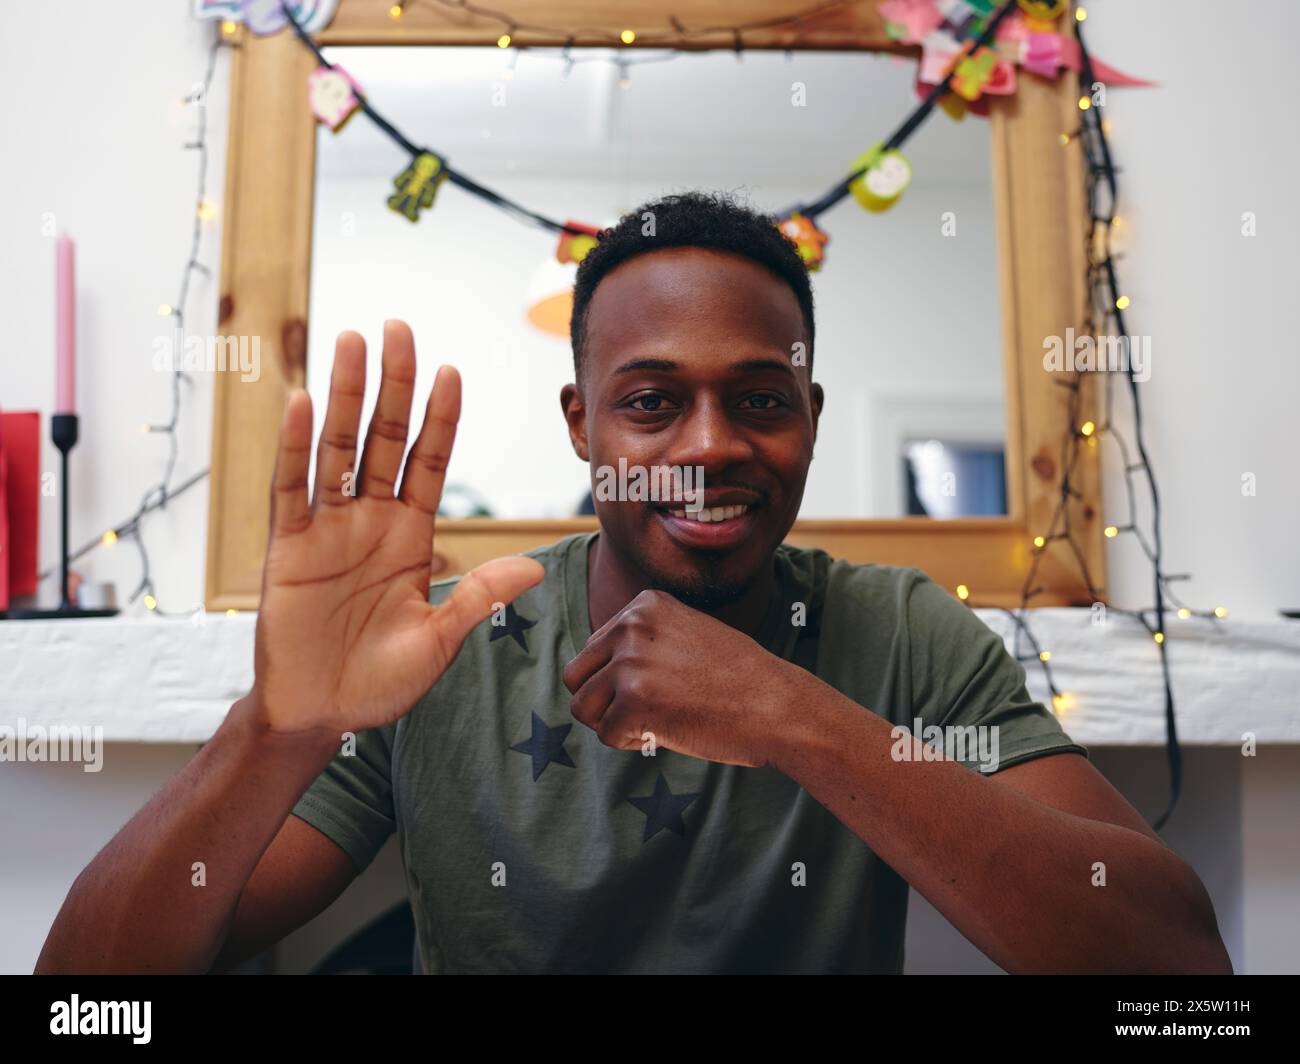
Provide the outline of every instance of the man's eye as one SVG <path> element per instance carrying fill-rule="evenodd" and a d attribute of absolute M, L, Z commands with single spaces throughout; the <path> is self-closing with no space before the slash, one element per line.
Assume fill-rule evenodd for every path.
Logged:
<path fill-rule="evenodd" d="M 748 405 L 748 409 L 768 410 L 774 409 L 784 404 L 778 396 L 762 393 L 751 395 L 746 397 L 743 403 Z"/>
<path fill-rule="evenodd" d="M 628 404 L 631 408 L 647 412 L 658 412 L 665 408 L 665 398 L 655 394 L 638 396 Z"/>

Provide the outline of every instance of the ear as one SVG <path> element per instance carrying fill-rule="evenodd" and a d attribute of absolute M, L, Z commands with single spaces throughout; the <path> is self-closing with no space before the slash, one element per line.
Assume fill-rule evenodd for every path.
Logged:
<path fill-rule="evenodd" d="M 581 391 L 576 384 L 567 384 L 562 388 L 560 399 L 572 446 L 578 457 L 584 461 L 589 461 L 589 454 L 587 436 L 585 403 Z"/>
<path fill-rule="evenodd" d="M 824 392 L 822 386 L 817 383 L 811 383 L 810 388 L 813 428 L 813 441 L 816 442 L 818 424 L 824 403 Z"/>

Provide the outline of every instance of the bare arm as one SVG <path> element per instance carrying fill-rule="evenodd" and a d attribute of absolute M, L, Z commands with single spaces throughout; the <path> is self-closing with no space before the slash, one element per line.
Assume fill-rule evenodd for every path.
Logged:
<path fill-rule="evenodd" d="M 339 846 L 303 819 L 290 815 L 259 862 L 240 898 L 224 944 L 210 971 L 218 973 L 227 971 L 269 947 L 323 911 L 342 893 L 358 873 L 350 858 Z"/>
<path fill-rule="evenodd" d="M 1136 812 L 1079 754 L 1055 754 L 986 777 L 950 760 L 893 760 L 891 726 L 811 676 L 789 673 L 798 690 L 799 716 L 782 729 L 775 765 L 802 785 L 948 918 L 968 939 L 1005 970 L 1019 972 L 1232 974 L 1231 963 L 1220 937 L 1210 899 L 1195 872 L 1151 831 Z M 1105 865 L 1106 886 L 1094 885 L 1094 863 Z"/>
<path fill-rule="evenodd" d="M 311 398 L 296 390 L 286 404 L 271 490 L 271 524 L 255 644 L 255 683 L 203 750 L 137 814 L 78 877 L 46 940 L 37 972 L 203 972 L 274 940 L 325 907 L 356 874 L 343 852 L 288 814 L 338 749 L 343 735 L 397 721 L 438 681 L 473 627 L 543 577 L 542 565 L 525 557 L 495 559 L 466 574 L 443 605 L 432 608 L 427 601 L 435 518 L 460 410 L 459 376 L 447 366 L 440 370 L 400 481 L 415 377 L 414 340 L 404 323 L 385 325 L 383 378 L 352 491 L 365 378 L 365 342 L 355 332 L 340 335 L 317 456 L 315 489 L 308 500 L 308 470 L 312 428 Z M 207 885 L 193 886 L 200 861 Z"/>
<path fill-rule="evenodd" d="M 260 889 L 249 896 L 246 890 L 268 875 L 258 866 L 273 839 L 285 838 L 290 809 L 337 749 L 335 736 L 278 737 L 258 721 L 256 707 L 247 698 L 237 703 L 206 746 L 133 817 L 77 878 L 59 913 L 37 963 L 37 974 L 127 972 L 199 973 L 209 971 L 239 912 L 248 926 L 270 932 L 272 942 L 320 911 L 314 903 L 331 901 L 357 873 L 346 856 L 334 846 L 341 860 L 298 860 L 312 854 L 289 839 L 268 867 L 280 868 L 288 857 L 294 864 L 294 894 L 276 902 Z M 196 863 L 203 865 L 203 880 L 196 879 Z"/>

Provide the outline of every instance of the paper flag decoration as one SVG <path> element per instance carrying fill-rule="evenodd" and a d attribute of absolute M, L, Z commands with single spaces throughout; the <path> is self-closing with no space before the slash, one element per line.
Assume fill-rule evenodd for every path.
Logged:
<path fill-rule="evenodd" d="M 794 212 L 779 224 L 779 231 L 794 243 L 808 270 L 813 271 L 819 270 L 825 259 L 825 245 L 829 243 L 829 237 L 816 226 L 814 222 L 798 212 Z"/>
<path fill-rule="evenodd" d="M 1066 0 L 1018 0 L 1019 9 L 1009 13 L 998 26 L 993 53 L 998 61 L 990 66 L 987 58 L 978 53 L 970 57 L 954 80 L 953 91 L 944 97 L 940 106 L 955 119 L 963 117 L 967 110 L 980 115 L 988 114 L 987 95 L 1011 95 L 1016 89 L 1015 65 L 1043 77 L 1056 77 L 1062 67 L 1077 72 L 1080 66 L 1078 42 L 1059 20 L 1068 7 Z M 882 0 L 879 7 L 888 35 L 899 43 L 921 45 L 918 94 L 924 97 L 932 87 L 942 81 L 954 64 L 960 62 L 999 5 L 993 0 Z M 1092 61 L 1096 78 L 1112 86 L 1149 86 L 1155 83 L 1125 74 L 1094 57 Z"/>
<path fill-rule="evenodd" d="M 336 65 L 332 67 L 318 67 L 308 76 L 308 95 L 310 107 L 318 120 L 336 133 L 351 115 L 360 108 L 356 92 L 360 87 L 342 67 Z"/>
<path fill-rule="evenodd" d="M 1066 9 L 1068 5 L 1068 0 L 1018 0 L 1019 7 L 1030 17 L 1041 21 L 1051 21 L 1057 19 Z"/>
<path fill-rule="evenodd" d="M 242 14 L 240 0 L 193 0 L 193 16 L 198 19 L 242 21 Z"/>
<path fill-rule="evenodd" d="M 396 192 L 386 200 L 389 207 L 414 222 L 419 220 L 419 211 L 432 207 L 437 189 L 446 178 L 447 174 L 442 158 L 430 152 L 424 152 L 413 158 L 411 164 L 394 179 Z"/>
<path fill-rule="evenodd" d="M 259 36 L 271 35 L 284 29 L 290 23 L 280 0 L 194 0 L 193 15 L 201 19 L 216 19 L 245 22 L 253 33 Z M 315 33 L 325 28 L 332 20 L 337 10 L 339 0 L 288 0 L 287 5 L 295 20 L 309 33 Z"/>
<path fill-rule="evenodd" d="M 561 233 L 555 252 L 555 258 L 560 264 L 580 263 L 597 244 L 599 231 L 596 227 L 566 219 L 566 227 L 582 230 L 578 235 L 566 231 Z"/>
<path fill-rule="evenodd" d="M 883 145 L 878 143 L 855 159 L 851 167 L 851 173 L 865 168 L 865 172 L 851 183 L 850 190 L 855 198 L 864 208 L 876 212 L 884 211 L 896 202 L 910 182 L 912 175 L 910 164 L 898 150 L 882 151 Z"/>
<path fill-rule="evenodd" d="M 943 23 L 943 18 L 932 0 L 884 0 L 879 7 L 880 14 L 886 20 L 886 31 L 892 38 L 909 42 L 921 40 Z"/>

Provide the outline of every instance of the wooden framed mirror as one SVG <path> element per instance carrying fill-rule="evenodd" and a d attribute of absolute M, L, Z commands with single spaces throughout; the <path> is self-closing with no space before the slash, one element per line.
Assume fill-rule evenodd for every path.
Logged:
<path fill-rule="evenodd" d="M 1061 133 L 1077 126 L 1075 79 L 1066 71 L 1053 82 L 1022 73 L 1015 95 L 995 99 L 989 119 L 967 118 L 987 139 L 990 205 L 989 314 L 978 339 L 994 353 L 986 376 L 999 383 L 1004 510 L 994 517 L 801 516 L 789 540 L 855 561 L 919 566 L 944 586 L 969 585 L 972 605 L 1016 606 L 1035 554 L 1034 537 L 1045 529 L 1059 500 L 1068 392 L 1042 362 L 1047 339 L 1083 329 L 1086 294 L 1082 165 L 1076 144 L 1061 145 Z M 309 385 L 309 351 L 329 351 L 334 336 L 321 309 L 341 303 L 319 264 L 337 260 L 320 237 L 318 168 L 331 164 L 318 149 L 319 126 L 308 107 L 306 83 L 317 61 L 291 31 L 259 38 L 240 29 L 232 67 L 219 330 L 225 335 L 259 337 L 262 366 L 256 381 L 218 373 L 215 386 L 206 589 L 207 609 L 256 608 L 267 530 L 267 495 L 283 401 L 289 387 Z M 688 28 L 773 22 L 743 33 L 746 53 L 898 53 L 872 0 L 827 6 L 794 22 L 781 21 L 800 9 L 791 0 L 636 2 L 618 8 L 588 0 L 515 0 L 507 14 L 520 24 L 587 28 L 575 34 L 515 30 L 511 48 L 605 49 L 626 28 L 639 36 L 625 51 L 632 57 L 642 45 L 662 48 L 674 24 Z M 396 19 L 387 0 L 343 0 L 332 23 L 315 39 L 331 56 L 385 49 L 497 47 L 503 24 L 432 0 L 407 4 Z M 440 518 L 435 547 L 438 577 L 460 572 L 490 557 L 527 550 L 597 525 L 594 517 Z M 1105 575 L 1097 449 L 1085 447 L 1072 477 L 1072 526 L 1095 585 L 1104 587 Z M 805 193 L 815 195 L 846 174 L 848 162 L 903 117 L 898 111 L 868 111 L 829 146 L 845 160 L 841 169 L 808 174 Z M 1072 555 L 1048 550 L 1038 560 L 1036 605 L 1075 604 L 1092 601 Z M 672 47 L 725 52 L 734 63 L 735 33 L 691 31 Z M 848 412 L 831 401 L 826 416 L 885 426 L 891 415 L 887 406 Z M 491 208 L 449 190 L 440 193 L 436 212 L 487 212 Z M 930 423 L 960 421 L 961 395 L 930 404 Z M 558 382 L 544 401 L 559 434 Z M 435 351 L 434 359 L 460 364 L 473 352 Z M 944 291 L 932 292 L 934 315 L 944 315 Z M 941 139 L 950 120 L 938 114 L 930 120 Z M 408 235 L 431 253 L 418 225 Z M 386 102 L 359 77 L 377 108 Z M 471 161 L 448 153 L 453 162 L 475 172 Z M 387 192 L 380 184 L 372 193 L 381 205 Z M 941 219 L 930 215 L 924 224 L 937 230 Z M 1084 388 L 1084 417 L 1094 397 Z M 838 212 L 862 212 L 850 201 Z M 911 62 L 899 75 L 911 81 Z"/>

